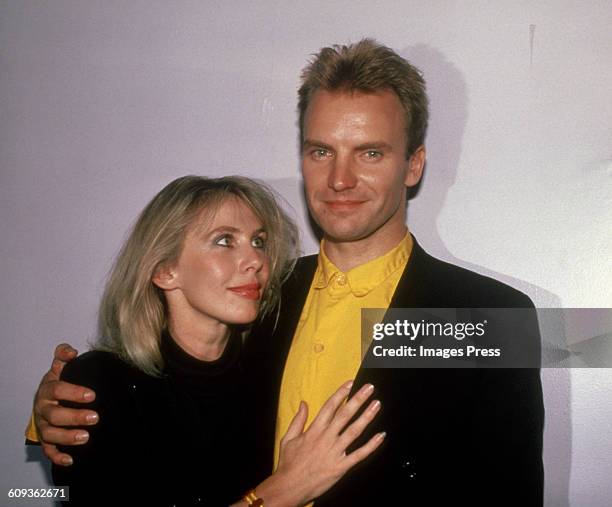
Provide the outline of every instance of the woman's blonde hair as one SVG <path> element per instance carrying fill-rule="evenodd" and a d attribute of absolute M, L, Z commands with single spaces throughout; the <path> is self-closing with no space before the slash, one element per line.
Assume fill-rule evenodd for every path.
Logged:
<path fill-rule="evenodd" d="M 133 365 L 152 375 L 159 375 L 163 366 L 159 345 L 162 332 L 167 326 L 167 309 L 164 294 L 152 281 L 156 269 L 164 263 L 171 263 L 179 258 L 187 230 L 202 210 L 211 218 L 226 199 L 232 197 L 239 199 L 247 205 L 259 219 L 267 233 L 266 250 L 269 259 L 270 273 L 268 285 L 263 295 L 260 310 L 260 317 L 271 311 L 279 302 L 281 285 L 291 271 L 298 255 L 299 243 L 297 227 L 278 204 L 274 192 L 266 186 L 245 177 L 233 176 L 213 178 L 186 176 L 174 180 L 158 193 L 143 210 L 116 259 L 108 280 L 99 309 L 99 334 L 97 348 L 114 352 Z"/>

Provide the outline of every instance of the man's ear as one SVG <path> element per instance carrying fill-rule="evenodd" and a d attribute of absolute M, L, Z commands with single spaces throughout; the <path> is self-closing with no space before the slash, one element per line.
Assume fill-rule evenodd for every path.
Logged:
<path fill-rule="evenodd" d="M 177 288 L 177 275 L 173 265 L 167 263 L 163 263 L 158 266 L 155 270 L 152 279 L 153 283 L 158 287 L 163 290 L 169 290 Z"/>
<path fill-rule="evenodd" d="M 412 187 L 418 184 L 422 176 L 426 158 L 426 151 L 424 145 L 420 145 L 413 153 L 408 160 L 408 170 L 406 175 L 405 184 L 408 187 Z"/>

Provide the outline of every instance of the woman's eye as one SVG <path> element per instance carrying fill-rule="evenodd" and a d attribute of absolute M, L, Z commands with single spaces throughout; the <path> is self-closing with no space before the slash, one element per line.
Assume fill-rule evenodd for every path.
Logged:
<path fill-rule="evenodd" d="M 227 247 L 231 246 L 231 237 L 228 235 L 223 235 L 215 240 L 215 244 L 219 246 L 222 246 Z"/>
<path fill-rule="evenodd" d="M 252 245 L 254 248 L 258 248 L 261 249 L 265 248 L 266 243 L 265 238 L 261 237 L 256 237 L 252 239 Z"/>

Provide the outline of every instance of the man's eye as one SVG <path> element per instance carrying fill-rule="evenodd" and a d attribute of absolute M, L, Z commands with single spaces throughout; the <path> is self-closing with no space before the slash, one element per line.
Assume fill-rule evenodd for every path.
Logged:
<path fill-rule="evenodd" d="M 382 157 L 382 153 L 380 151 L 374 150 L 369 150 L 365 152 L 366 159 L 367 158 L 371 160 L 375 160 Z"/>
<path fill-rule="evenodd" d="M 321 159 L 325 158 L 329 155 L 329 151 L 326 149 L 319 148 L 321 149 L 316 149 L 311 152 L 312 157 L 316 159 Z"/>
<path fill-rule="evenodd" d="M 265 238 L 259 236 L 252 239 L 252 247 L 262 249 L 266 247 L 266 242 Z"/>
<path fill-rule="evenodd" d="M 232 239 L 230 235 L 223 235 L 215 240 L 215 244 L 219 246 L 222 246 L 227 247 L 231 246 L 231 241 Z"/>

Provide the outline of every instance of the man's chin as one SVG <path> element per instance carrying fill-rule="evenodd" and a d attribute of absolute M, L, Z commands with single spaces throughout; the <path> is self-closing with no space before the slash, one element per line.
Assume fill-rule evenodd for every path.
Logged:
<path fill-rule="evenodd" d="M 346 243 L 358 241 L 363 239 L 367 237 L 367 233 L 352 228 L 348 230 L 327 230 L 323 229 L 324 233 L 323 237 L 326 241 L 336 243 Z"/>

